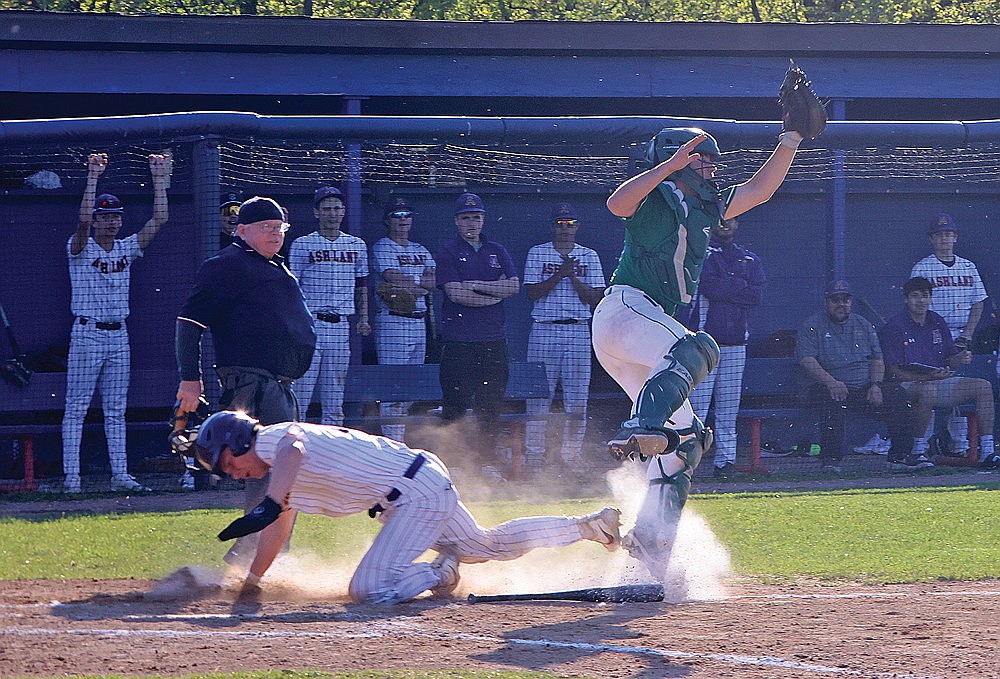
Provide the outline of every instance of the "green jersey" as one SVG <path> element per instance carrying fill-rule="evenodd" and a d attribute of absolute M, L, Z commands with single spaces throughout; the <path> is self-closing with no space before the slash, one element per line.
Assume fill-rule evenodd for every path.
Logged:
<path fill-rule="evenodd" d="M 664 182 L 645 198 L 632 216 L 623 219 L 626 229 L 623 249 L 619 263 L 610 280 L 611 284 L 627 285 L 641 290 L 663 307 L 668 314 L 673 314 L 679 306 L 689 304 L 695 294 L 706 254 L 711 228 L 720 224 L 720 211 L 727 209 L 735 193 L 735 187 L 722 191 L 720 202 L 707 202 L 697 195 L 686 195 L 671 182 Z"/>

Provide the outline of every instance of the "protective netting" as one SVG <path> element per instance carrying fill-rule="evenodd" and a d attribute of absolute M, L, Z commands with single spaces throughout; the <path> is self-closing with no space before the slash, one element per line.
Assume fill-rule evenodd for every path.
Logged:
<path fill-rule="evenodd" d="M 293 227 L 285 247 L 314 229 L 312 194 L 316 187 L 356 180 L 365 192 L 366 221 L 361 232 L 369 252 L 381 236 L 383 196 L 398 192 L 430 205 L 415 218 L 432 256 L 452 230 L 451 200 L 468 187 L 499 205 L 502 196 L 540 196 L 533 213 L 518 215 L 535 220 L 543 209 L 542 226 L 504 240 L 522 274 L 529 247 L 544 242 L 547 213 L 560 190 L 600 207 L 609 191 L 633 173 L 637 147 L 580 144 L 484 145 L 449 143 L 396 143 L 220 139 L 207 154 L 204 139 L 153 140 L 127 136 L 112 142 L 66 145 L 55 143 L 5 147 L 0 164 L 0 187 L 6 190 L 15 262 L 23 262 L 0 274 L 0 294 L 18 329 L 30 325 L 34 334 L 20 342 L 30 351 L 54 345 L 67 336 L 70 296 L 65 248 L 75 224 L 90 152 L 105 152 L 112 159 L 97 188 L 123 197 L 131 217 L 123 233 L 135 233 L 149 216 L 152 193 L 148 155 L 168 151 L 174 156 L 169 195 L 172 220 L 135 267 L 128 327 L 132 356 L 129 396 L 129 470 L 152 482 L 155 469 L 142 463 L 163 453 L 163 433 L 151 426 L 148 440 L 134 441 L 137 421 L 165 415 L 175 389 L 172 324 L 180 303 L 189 293 L 198 264 L 221 240 L 217 196 L 235 189 L 246 195 L 278 195 L 291 206 Z M 557 314 L 543 320 L 574 320 L 578 323 L 536 324 L 531 314 L 533 305 L 522 299 L 510 314 L 516 358 L 562 365 L 554 401 L 531 393 L 514 408 L 529 417 L 502 421 L 506 433 L 524 426 L 526 463 L 534 466 L 571 464 L 573 471 L 609 465 L 601 445 L 621 420 L 621 392 L 611 409 L 606 401 L 579 402 L 580 382 L 592 363 L 584 318 Z M 1000 188 L 1000 147 L 991 144 L 968 148 L 920 148 L 802 149 L 785 182 L 801 195 L 825 194 L 830 181 L 890 183 L 914 194 L 924 187 L 989 194 Z M 437 442 L 427 425 L 434 398 L 413 409 L 413 388 L 393 397 L 393 377 L 352 372 L 346 383 L 347 423 L 408 437 L 409 442 L 434 448 Z M 395 353 L 380 340 L 382 307 L 369 290 L 374 334 L 361 339 L 352 317 L 350 348 L 339 358 L 353 365 L 387 363 L 382 357 Z M 771 150 L 736 150 L 722 154 L 719 183 L 732 184 L 750 179 Z M 95 461 L 93 449 L 106 450 L 108 437 L 92 412 L 85 424 L 77 423 L 72 436 L 83 436 L 82 474 L 108 469 L 108 459 Z M 58 396 L 36 400 L 38 411 L 62 409 L 65 378 L 45 379 L 38 372 L 32 385 Z M 39 466 L 40 475 L 60 475 L 61 428 L 54 426 L 49 442 L 57 462 Z M 764 453 L 785 458 L 779 464 L 810 463 L 807 451 L 794 456 L 766 445 Z M 425 339 L 434 327 L 419 317 L 397 321 Z M 613 268 L 609 264 L 622 243 L 601 243 L 606 279 Z M 543 422 L 541 416 L 549 411 L 587 414 L 586 426 L 571 417 Z M 883 468 L 883 457 L 853 458 L 858 471 Z M 739 463 L 746 462 L 746 420 L 740 420 Z M 497 465 L 510 464 L 512 439 L 504 438 Z M 117 330 L 87 326 L 90 339 L 112 336 Z M 3 417 L 21 408 L 11 399 L 0 408 Z M 92 410 L 106 406 L 99 383 Z M 98 341 L 92 357 L 95 366 L 107 346 Z M 555 352 L 580 337 L 576 353 Z M 24 422 L 46 418 L 25 407 Z M 311 415 L 317 416 L 321 393 L 317 389 Z M 435 351 L 417 350 L 419 364 Z M 49 413 L 46 421 L 52 425 L 62 415 Z M 593 391 L 609 393 L 606 380 Z M 372 418 L 397 418 L 379 426 Z M 97 318 L 106 327 L 119 321 Z M 720 377 L 718 388 L 733 377 Z"/>

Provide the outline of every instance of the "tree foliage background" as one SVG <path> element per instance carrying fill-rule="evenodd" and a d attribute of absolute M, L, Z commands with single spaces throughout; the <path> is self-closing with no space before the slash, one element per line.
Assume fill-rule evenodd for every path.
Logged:
<path fill-rule="evenodd" d="M 331 18 L 365 18 L 509 21 L 518 20 L 804 22 L 902 23 L 913 22 L 954 23 L 1000 23 L 1000 3 L 996 0 L 0 0 L 0 9 L 133 14 L 240 15 L 292 15 Z"/>

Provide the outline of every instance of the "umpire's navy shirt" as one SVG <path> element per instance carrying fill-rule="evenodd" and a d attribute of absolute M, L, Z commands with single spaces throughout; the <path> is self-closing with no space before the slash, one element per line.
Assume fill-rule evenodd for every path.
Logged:
<path fill-rule="evenodd" d="M 444 244 L 436 256 L 436 283 L 442 291 L 446 283 L 472 280 L 497 281 L 503 276 L 510 279 L 517 276 L 513 261 L 506 249 L 497 242 L 481 237 L 481 247 L 477 250 L 460 237 Z M 474 342 L 496 341 L 504 339 L 505 312 L 503 302 L 483 307 L 471 307 L 455 303 L 446 296 L 443 301 L 441 331 L 443 339 L 447 341 Z"/>
<path fill-rule="evenodd" d="M 306 305 L 297 281 L 284 264 L 284 258 L 278 255 L 269 260 L 238 239 L 203 263 L 197 275 L 193 291 L 178 316 L 211 329 L 217 367 L 251 367 L 266 370 L 274 375 L 297 379 L 303 375 L 310 365 L 316 344 L 314 321 Z"/>

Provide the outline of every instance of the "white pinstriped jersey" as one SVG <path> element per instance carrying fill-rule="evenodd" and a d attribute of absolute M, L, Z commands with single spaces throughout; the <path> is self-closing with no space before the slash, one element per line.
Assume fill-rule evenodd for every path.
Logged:
<path fill-rule="evenodd" d="M 278 444 L 287 433 L 303 443 L 305 450 L 302 464 L 289 496 L 289 507 L 308 513 L 341 516 L 366 511 L 377 503 L 385 503 L 385 497 L 394 487 L 405 493 L 412 480 L 403 476 L 418 453 L 422 454 L 441 471 L 443 467 L 436 456 L 425 451 L 415 451 L 393 440 L 346 428 L 289 422 L 264 427 L 257 435 L 254 450 L 265 463 L 273 464 Z"/>
<path fill-rule="evenodd" d="M 965 328 L 973 304 L 984 301 L 988 296 L 977 268 L 970 260 L 956 256 L 953 264 L 949 266 L 932 254 L 916 263 L 911 272 L 911 277 L 923 277 L 930 281 L 933 291 L 931 298 L 930 309 L 944 318 L 954 337 Z"/>
<path fill-rule="evenodd" d="M 367 246 L 361 238 L 342 232 L 336 240 L 332 241 L 323 236 L 317 231 L 295 239 L 289 251 L 289 270 L 298 279 L 308 307 L 312 312 L 323 311 L 347 315 L 355 314 L 355 279 L 369 275 Z"/>
<path fill-rule="evenodd" d="M 398 270 L 418 283 L 426 268 L 435 268 L 435 263 L 431 254 L 424 246 L 411 241 L 405 246 L 400 245 L 388 237 L 383 237 L 373 245 L 373 267 L 381 278 L 384 271 L 388 269 Z M 426 299 L 422 296 L 416 299 L 416 311 L 426 311 Z"/>
<path fill-rule="evenodd" d="M 112 250 L 108 253 L 89 236 L 80 254 L 75 255 L 71 253 L 72 237 L 67 241 L 67 250 L 71 288 L 71 311 L 75 315 L 103 322 L 123 322 L 129 314 L 129 300 L 131 264 L 144 253 L 138 246 L 138 233 L 125 238 L 115 240 Z"/>
<path fill-rule="evenodd" d="M 563 278 L 548 294 L 534 303 L 531 316 L 534 320 L 540 322 L 574 318 L 579 320 L 591 318 L 591 308 L 581 301 L 569 278 Z M 551 242 L 533 246 L 529 251 L 526 259 L 523 283 L 528 284 L 536 284 L 552 276 L 562 264 L 563 258 Z M 605 279 L 599 258 L 595 250 L 576 244 L 568 256 L 578 260 L 574 274 L 583 282 L 592 287 L 605 287 Z"/>

